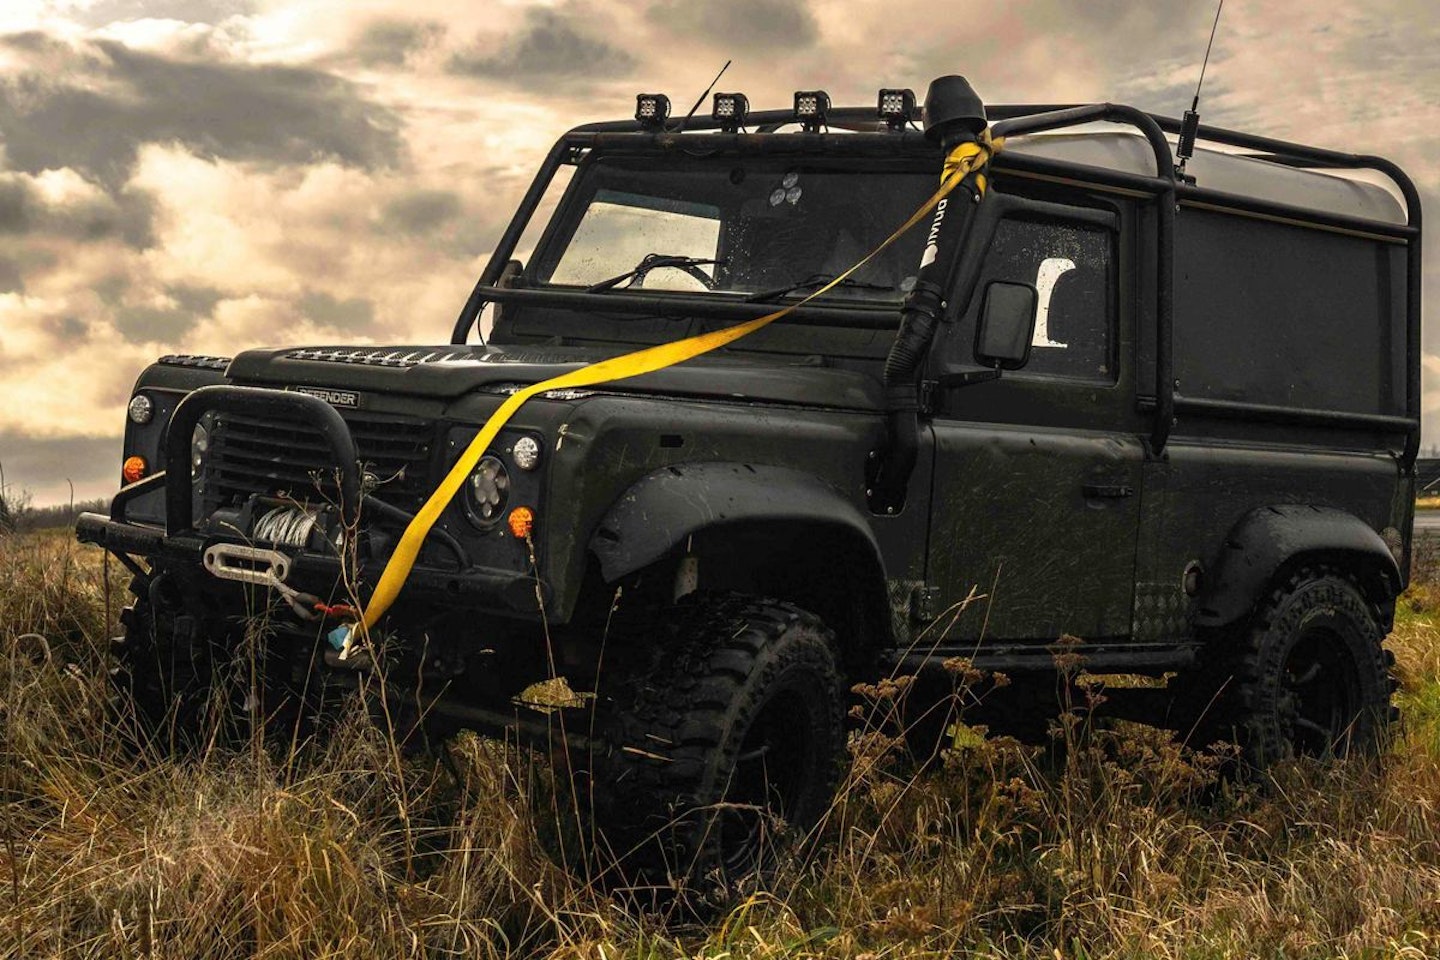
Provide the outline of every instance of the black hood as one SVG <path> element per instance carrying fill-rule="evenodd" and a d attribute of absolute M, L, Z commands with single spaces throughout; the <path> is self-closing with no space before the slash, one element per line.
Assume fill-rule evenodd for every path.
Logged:
<path fill-rule="evenodd" d="M 556 377 L 585 365 L 634 349 L 534 345 L 510 346 L 445 346 L 425 347 L 319 347 L 249 350 L 237 356 L 228 367 L 227 378 L 238 384 L 264 386 L 309 386 L 400 394 L 448 400 L 482 389 L 494 389 L 511 384 L 526 385 Z M 730 357 L 703 357 L 646 375 L 612 383 L 615 390 L 865 410 L 881 410 L 884 397 L 878 377 L 821 366 L 813 362 L 786 362 L 752 356 Z"/>

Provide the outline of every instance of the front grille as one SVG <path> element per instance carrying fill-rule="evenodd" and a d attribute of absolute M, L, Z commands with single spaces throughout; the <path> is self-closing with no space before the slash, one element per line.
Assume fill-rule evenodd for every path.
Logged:
<path fill-rule="evenodd" d="M 337 501 L 336 466 L 320 430 L 300 421 L 242 415 L 222 410 L 216 413 L 209 453 L 205 460 L 203 495 L 207 509 L 237 505 L 252 495 L 275 496 L 308 502 Z M 423 421 L 344 410 L 341 415 L 350 428 L 365 473 L 380 482 L 373 492 L 378 499 L 412 513 L 418 509 L 432 491 L 429 480 L 434 428 Z"/>

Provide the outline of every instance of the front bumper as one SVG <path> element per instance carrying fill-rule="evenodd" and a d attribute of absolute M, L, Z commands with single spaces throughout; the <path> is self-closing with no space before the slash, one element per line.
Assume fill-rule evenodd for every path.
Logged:
<path fill-rule="evenodd" d="M 536 586 L 548 603 L 550 591 L 547 583 L 530 575 L 474 567 L 462 570 L 439 570 L 416 567 L 408 579 L 404 595 L 408 604 L 422 598 L 470 606 L 498 608 L 508 612 L 537 615 Z M 142 557 L 170 568 L 181 567 L 204 573 L 203 556 L 205 549 L 216 542 L 241 543 L 237 538 L 205 537 L 196 533 L 169 535 L 159 528 L 118 520 L 95 513 L 82 513 L 76 524 L 76 536 L 81 543 L 95 544 L 112 553 L 130 558 Z M 328 595 L 341 578 L 341 564 L 336 558 L 301 552 L 283 551 L 291 556 L 291 573 L 287 582 L 292 586 L 319 595 Z M 359 573 L 362 583 L 374 583 L 383 571 L 383 561 L 361 562 Z"/>
<path fill-rule="evenodd" d="M 373 523 L 376 519 L 404 528 L 412 516 L 363 492 L 356 445 L 346 422 L 330 404 L 304 393 L 216 384 L 192 391 L 176 408 L 166 432 L 166 464 L 181 465 L 176 471 L 162 471 L 120 490 L 112 500 L 110 516 L 85 512 L 77 521 L 76 531 L 79 541 L 99 545 L 143 575 L 133 558 L 141 557 L 170 571 L 192 571 L 202 584 L 212 581 L 218 592 L 223 582 L 205 572 L 202 558 L 207 547 L 219 543 L 270 547 L 269 542 L 252 542 L 221 524 L 207 525 L 197 516 L 188 468 L 190 435 L 202 416 L 214 410 L 291 418 L 319 430 L 336 473 L 337 506 L 342 523 Z M 429 539 L 445 541 L 452 567 L 417 566 L 407 579 L 403 597 L 404 607 L 439 604 L 538 617 L 537 592 L 547 606 L 551 595 L 550 586 L 533 573 L 474 564 L 463 548 L 442 531 L 436 530 Z M 343 576 L 339 558 L 316 551 L 312 548 L 276 546 L 291 559 L 288 586 L 323 597 L 333 595 Z M 166 519 L 164 528 L 128 519 L 128 506 L 139 498 L 163 489 Z M 389 556 L 362 556 L 357 569 L 363 598 L 380 576 Z"/>

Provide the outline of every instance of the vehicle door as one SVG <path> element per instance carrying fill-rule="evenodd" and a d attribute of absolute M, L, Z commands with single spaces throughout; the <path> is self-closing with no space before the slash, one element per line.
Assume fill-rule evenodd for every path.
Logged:
<path fill-rule="evenodd" d="M 976 226 L 957 289 L 970 288 L 969 304 L 952 304 L 929 361 L 934 457 L 927 581 L 936 595 L 935 612 L 954 610 L 959 616 L 942 616 L 947 644 L 972 644 L 981 639 L 1050 642 L 1067 633 L 1089 640 L 1124 637 L 1130 630 L 1145 426 L 1134 400 L 1133 369 L 1134 299 L 1127 259 L 1135 256 L 1121 229 L 1131 215 L 1125 199 L 1044 186 L 1019 187 L 998 181 Z M 1029 363 L 996 379 L 958 383 L 973 366 L 977 314 L 988 282 L 1033 283 L 1038 293 L 1037 319 Z M 973 590 L 981 597 L 961 612 L 958 607 Z"/>

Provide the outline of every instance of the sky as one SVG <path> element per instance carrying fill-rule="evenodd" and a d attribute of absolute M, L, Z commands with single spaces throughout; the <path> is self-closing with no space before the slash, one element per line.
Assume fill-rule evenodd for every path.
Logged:
<path fill-rule="evenodd" d="M 920 94 L 936 75 L 964 73 L 988 103 L 1115 101 L 1177 116 L 1190 102 L 1215 9 L 1210 0 L 1046 0 L 938 5 L 905 0 L 416 0 L 4 0 L 0 5 L 0 466 L 11 494 L 26 490 L 38 504 L 107 496 L 115 490 L 125 405 L 136 375 L 155 357 L 174 352 L 231 355 L 249 347 L 312 343 L 441 343 L 547 146 L 575 123 L 630 116 L 637 91 L 665 91 L 685 109 L 728 58 L 734 62 L 720 87 L 747 93 L 753 108 L 788 107 L 793 90 L 824 88 L 836 104 L 871 104 L 879 87 L 910 86 Z M 1440 17 L 1432 0 L 1358 0 L 1341 6 L 1301 0 L 1227 0 L 1210 60 L 1201 111 L 1206 123 L 1395 159 L 1417 181 L 1433 221 L 1440 213 Z M 1426 340 L 1425 445 L 1440 443 L 1440 338 Z M 1440 242 L 1428 235 L 1426 300 L 1440 305 Z"/>

